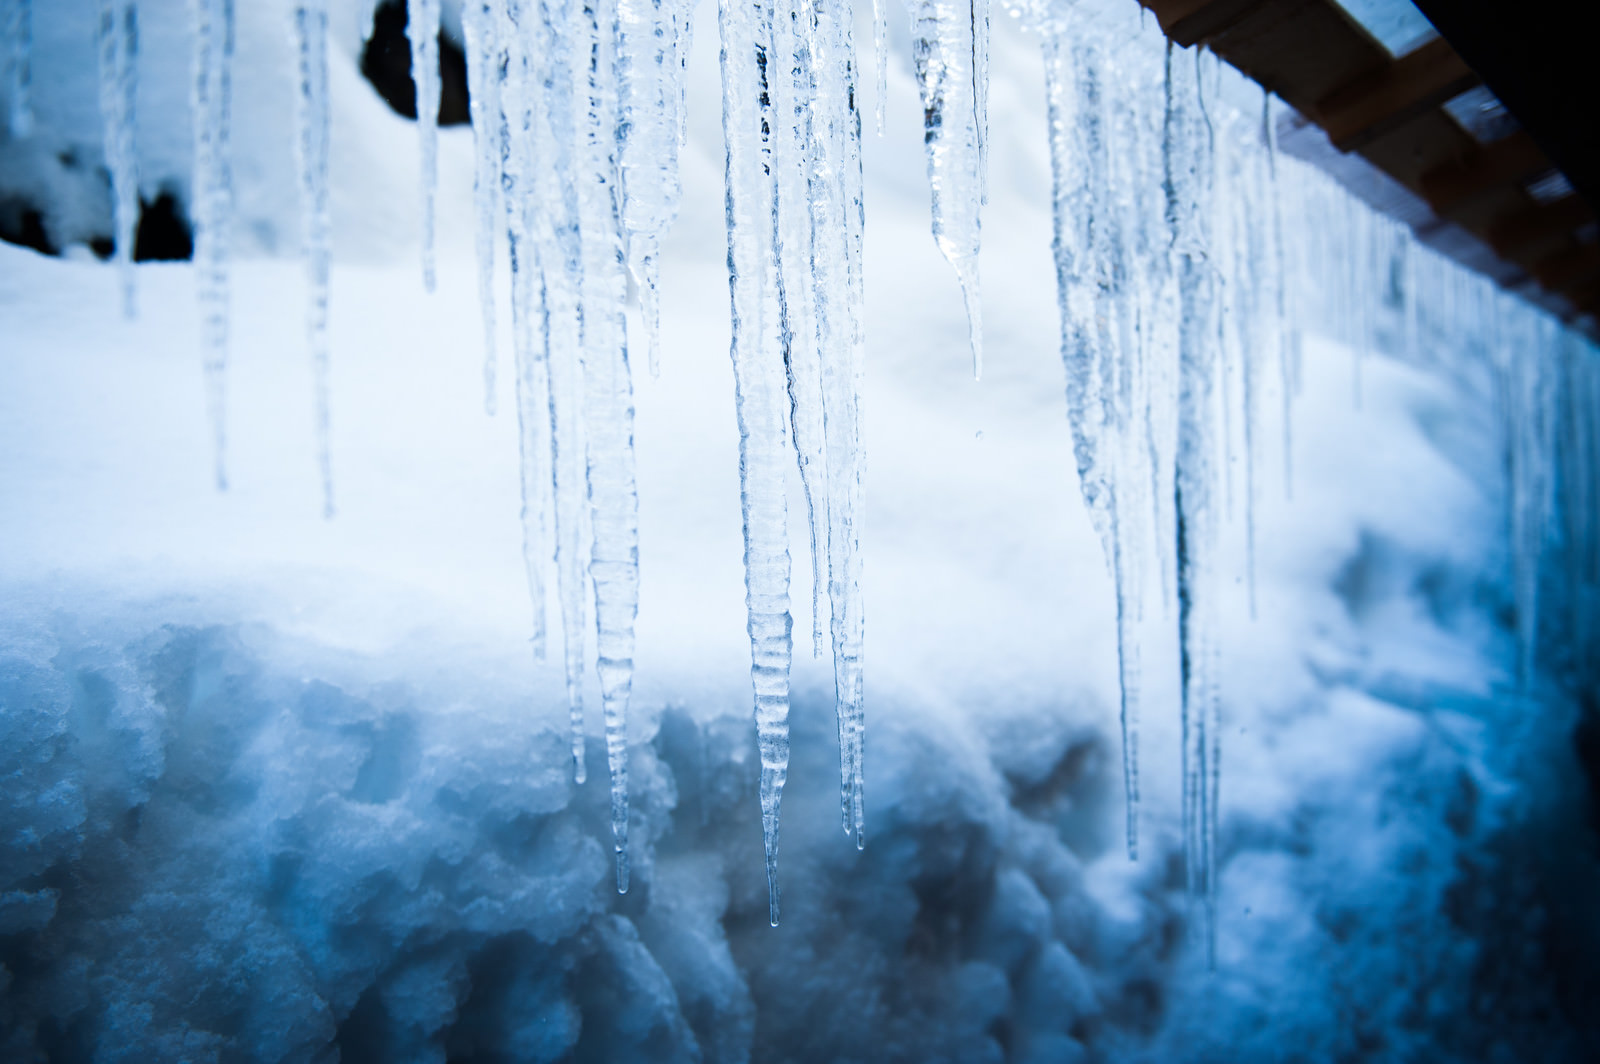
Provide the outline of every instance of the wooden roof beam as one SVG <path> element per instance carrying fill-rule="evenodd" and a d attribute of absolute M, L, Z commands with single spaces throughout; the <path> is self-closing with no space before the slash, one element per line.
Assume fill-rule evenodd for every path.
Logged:
<path fill-rule="evenodd" d="M 1451 217 L 1480 197 L 1499 188 L 1526 180 L 1549 168 L 1550 162 L 1531 137 L 1520 131 L 1482 148 L 1465 159 L 1436 167 L 1424 173 L 1420 178 L 1421 191 L 1435 213 L 1442 217 Z"/>
<path fill-rule="evenodd" d="M 1345 152 L 1359 149 L 1378 137 L 1435 108 L 1480 83 L 1477 76 L 1443 38 L 1435 38 L 1377 71 L 1360 77 L 1328 94 L 1313 109 L 1315 118 L 1336 148 Z"/>
<path fill-rule="evenodd" d="M 1496 219 L 1489 229 L 1489 240 L 1496 253 L 1505 258 L 1516 259 L 1541 245 L 1557 240 L 1594 219 L 1594 213 L 1580 197 L 1574 194 Z"/>
<path fill-rule="evenodd" d="M 1221 33 L 1257 8 L 1264 6 L 1272 0 L 1140 0 L 1140 4 L 1155 14 L 1166 36 L 1181 47 L 1188 47 Z"/>

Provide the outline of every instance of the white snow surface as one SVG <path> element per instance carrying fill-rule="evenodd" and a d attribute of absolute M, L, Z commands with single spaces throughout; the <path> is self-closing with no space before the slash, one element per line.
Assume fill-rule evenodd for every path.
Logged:
<path fill-rule="evenodd" d="M 436 293 L 418 278 L 417 135 L 358 75 L 360 0 L 332 4 L 331 448 L 340 512 L 323 519 L 304 328 L 287 4 L 240 2 L 234 121 L 238 232 L 228 393 L 230 490 L 213 490 L 193 274 L 187 263 L 139 266 L 139 318 L 124 320 L 112 266 L 0 245 L 0 1058 L 11 1060 L 1445 1060 L 1582 1059 L 1583 1047 L 1526 950 L 1563 911 L 1537 874 L 1567 859 L 1538 842 L 1573 816 L 1572 709 L 1541 689 L 1515 696 L 1499 417 L 1483 371 L 1436 372 L 1367 352 L 1360 408 L 1351 401 L 1349 350 L 1307 337 L 1291 501 L 1268 475 L 1256 514 L 1257 619 L 1244 598 L 1241 520 L 1228 525 L 1239 588 L 1223 608 L 1221 847 L 1216 972 L 1189 935 L 1179 840 L 1176 651 L 1159 641 L 1145 655 L 1141 861 L 1123 853 L 1113 589 L 1075 478 L 1058 345 L 1042 79 L 1036 43 L 998 15 L 993 27 L 984 241 L 985 377 L 974 383 L 960 287 L 932 240 L 906 20 L 891 8 L 886 137 L 865 137 L 867 365 L 864 405 L 868 848 L 860 854 L 838 829 L 830 662 L 797 654 L 783 841 L 784 923 L 768 927 L 750 690 L 724 241 L 714 4 L 700 4 L 690 71 L 682 207 L 662 251 L 662 376 L 641 373 L 646 334 L 632 306 L 641 585 L 631 732 L 633 892 L 612 891 L 602 743 L 589 742 L 589 783 L 572 784 L 561 658 L 532 661 L 521 555 L 516 428 L 503 374 L 498 417 L 485 416 L 473 234 L 471 129 L 439 130 Z M 38 142 L 0 144 L 0 179 L 68 144 L 98 144 L 90 0 L 34 5 L 33 104 Z M 183 0 L 140 3 L 140 180 L 187 189 L 187 14 Z M 110 202 L 40 168 L 49 186 L 104 229 Z M 790 472 L 791 557 L 808 557 L 798 475 Z M 809 627 L 807 565 L 795 565 L 795 628 Z M 1582 861 L 1562 873 L 1577 896 L 1595 881 Z M 1261 469 L 1281 467 L 1271 415 Z M 864 71 L 871 11 L 861 10 L 855 34 Z"/>

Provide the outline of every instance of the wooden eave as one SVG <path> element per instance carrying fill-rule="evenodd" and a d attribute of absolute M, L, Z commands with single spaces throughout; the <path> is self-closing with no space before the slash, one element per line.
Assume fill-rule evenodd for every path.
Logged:
<path fill-rule="evenodd" d="M 1581 318 L 1592 332 L 1600 318 L 1600 245 L 1595 244 L 1595 205 L 1572 193 L 1542 203 L 1529 190 L 1529 183 L 1556 169 L 1532 137 L 1520 130 L 1490 143 L 1480 143 L 1443 105 L 1481 82 L 1479 76 L 1441 36 L 1395 58 L 1333 0 L 1139 0 L 1156 17 L 1168 38 L 1182 47 L 1203 45 L 1319 126 L 1337 151 L 1359 156 L 1423 202 L 1426 216 L 1406 218 L 1421 239 L 1569 320 Z"/>

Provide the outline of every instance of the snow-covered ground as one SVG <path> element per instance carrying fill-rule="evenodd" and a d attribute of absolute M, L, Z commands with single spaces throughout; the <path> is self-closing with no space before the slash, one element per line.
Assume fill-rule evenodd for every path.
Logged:
<path fill-rule="evenodd" d="M 471 130 L 442 130 L 439 292 L 423 294 L 416 248 L 416 135 L 358 75 L 356 4 L 335 5 L 332 452 L 339 515 L 321 518 L 289 139 L 288 40 L 279 5 L 240 4 L 240 233 L 228 391 L 230 491 L 212 489 L 193 276 L 186 263 L 140 266 L 140 318 L 125 322 L 109 266 L 0 246 L 0 1049 L 5 1060 L 1592 1060 L 1594 846 L 1570 735 L 1578 711 L 1550 687 L 1515 693 L 1501 427 L 1488 372 L 1468 362 L 1447 375 L 1368 353 L 1357 408 L 1348 350 L 1308 335 L 1289 499 L 1276 441 L 1262 447 L 1255 617 L 1240 579 L 1224 610 L 1221 860 L 1216 971 L 1192 933 L 1180 849 L 1175 647 L 1170 632 L 1147 647 L 1141 860 L 1123 856 L 1112 587 L 1076 485 L 1058 350 L 1041 77 L 1035 43 L 996 17 L 992 202 L 985 216 L 986 375 L 972 382 L 957 283 L 930 240 L 918 105 L 896 19 L 886 138 L 867 138 L 867 847 L 839 833 L 831 668 L 797 644 L 795 742 L 783 814 L 783 925 L 768 927 L 749 680 L 722 205 L 714 9 L 699 9 L 683 210 L 666 248 L 662 376 L 636 372 L 641 584 L 632 742 L 634 889 L 612 890 L 602 744 L 591 738 L 588 784 L 575 787 L 565 757 L 566 700 L 558 661 L 534 663 L 521 555 L 515 416 L 484 416 L 471 233 Z M 38 136 L 97 137 L 87 0 L 35 6 Z M 188 130 L 172 126 L 186 72 L 180 0 L 144 3 L 146 180 L 186 181 Z M 790 491 L 796 632 L 810 628 L 799 480 Z"/>

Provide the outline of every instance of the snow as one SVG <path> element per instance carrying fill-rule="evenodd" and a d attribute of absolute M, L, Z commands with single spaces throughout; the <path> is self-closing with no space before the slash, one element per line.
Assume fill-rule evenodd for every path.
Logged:
<path fill-rule="evenodd" d="M 1227 771 L 1216 808 L 1216 973 L 1184 891 L 1175 619 L 1148 604 L 1140 861 L 1122 847 L 1115 589 L 1074 473 L 1073 438 L 1063 402 L 1039 42 L 998 18 L 992 30 L 990 180 L 982 253 L 990 313 L 983 384 L 963 372 L 968 345 L 958 287 L 928 231 L 920 101 L 896 20 L 885 136 L 863 142 L 865 340 L 860 598 L 868 607 L 873 729 L 863 762 L 874 826 L 864 850 L 840 839 L 828 660 L 801 655 L 781 695 L 790 720 L 778 928 L 759 842 L 775 762 L 755 740 L 740 465 L 760 446 L 767 514 L 802 495 L 786 437 L 785 381 L 762 373 L 762 436 L 741 442 L 738 351 L 730 361 L 717 53 L 705 46 L 691 56 L 679 219 L 664 240 L 661 269 L 663 376 L 634 378 L 639 617 L 628 738 L 630 891 L 614 892 L 611 801 L 568 769 L 571 745 L 565 665 L 531 661 L 517 418 L 484 416 L 474 191 L 477 147 L 468 128 L 439 131 L 437 292 L 427 295 L 417 274 L 415 131 L 389 113 L 356 73 L 352 5 L 331 5 L 329 391 L 341 494 L 335 520 L 323 519 L 299 233 L 290 21 L 272 5 L 240 5 L 228 490 L 212 487 L 200 325 L 189 264 L 140 264 L 140 318 L 125 322 L 111 268 L 0 246 L 0 1034 L 7 1059 L 1582 1059 L 1591 1048 L 1543 941 L 1593 942 L 1583 903 L 1596 882 L 1575 821 L 1583 783 L 1566 738 L 1576 711 L 1535 671 L 1522 694 L 1507 495 L 1538 498 L 1541 447 L 1581 472 L 1593 442 L 1499 408 L 1497 363 L 1469 341 L 1490 310 L 1429 258 L 1415 267 L 1438 301 L 1413 324 L 1387 310 L 1329 340 L 1342 305 L 1316 287 L 1286 294 L 1303 336 L 1293 499 L 1263 484 L 1257 508 L 1254 618 L 1245 586 L 1244 512 L 1219 513 L 1215 631 Z M 34 80 L 40 135 L 98 143 L 93 61 L 73 91 L 57 72 L 69 9 L 36 7 Z M 187 43 L 141 84 L 141 174 L 186 182 L 146 99 L 187 98 Z M 1343 262 L 1335 235 L 1301 243 L 1306 214 L 1333 194 L 1291 159 L 1284 209 L 1292 277 L 1301 257 Z M 1260 469 L 1282 462 L 1277 374 L 1263 380 Z M 802 522 L 756 522 L 767 556 L 805 557 Z M 140 4 L 142 44 L 188 23 L 182 5 Z M 765 616 L 788 656 L 788 558 Z M 1556 641 L 1569 596 L 1543 589 L 1542 627 Z M 1549 514 L 1578 545 L 1594 543 L 1583 513 Z M 1579 346 L 1565 348 L 1572 378 L 1597 392 Z M 1350 340 L 1365 353 L 1358 410 Z M 812 623 L 800 574 L 792 611 Z"/>

